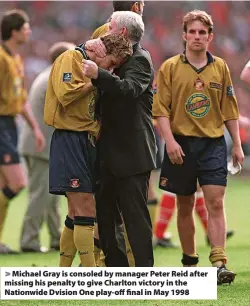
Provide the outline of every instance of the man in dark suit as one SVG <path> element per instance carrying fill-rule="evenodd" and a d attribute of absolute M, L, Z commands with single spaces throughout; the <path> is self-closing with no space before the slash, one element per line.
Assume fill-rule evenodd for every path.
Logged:
<path fill-rule="evenodd" d="M 122 225 L 121 212 L 135 259 L 135 266 L 153 266 L 154 262 L 152 247 L 152 227 L 147 206 L 147 197 L 150 173 L 155 167 L 156 147 L 152 121 L 152 95 L 153 67 L 150 54 L 139 45 L 144 32 L 144 26 L 141 16 L 135 13 L 126 11 L 113 12 L 110 24 L 110 33 L 120 33 L 129 37 L 133 45 L 133 56 L 112 74 L 97 67 L 93 61 L 87 61 L 83 65 L 83 73 L 92 79 L 92 84 L 104 92 L 100 100 L 101 106 L 101 116 L 102 124 L 100 138 L 100 193 L 96 202 L 97 208 L 97 216 L 101 246 L 105 255 L 105 262 L 107 266 L 128 266 L 124 243 L 117 234 Z"/>

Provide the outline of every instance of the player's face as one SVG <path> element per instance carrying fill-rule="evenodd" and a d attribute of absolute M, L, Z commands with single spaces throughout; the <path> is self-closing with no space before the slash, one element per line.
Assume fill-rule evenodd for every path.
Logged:
<path fill-rule="evenodd" d="M 21 45 L 22 44 L 27 43 L 31 34 L 31 29 L 29 23 L 24 23 L 24 24 L 20 29 L 19 31 L 13 31 L 13 36 L 17 43 Z"/>
<path fill-rule="evenodd" d="M 208 44 L 212 41 L 213 37 L 213 33 L 209 34 L 208 31 L 208 27 L 206 26 L 201 22 L 197 20 L 190 22 L 187 26 L 187 32 L 183 32 L 183 38 L 186 42 L 186 48 L 191 51 L 198 52 L 202 52 L 207 50 L 208 46 Z"/>
<path fill-rule="evenodd" d="M 106 57 L 102 58 L 97 58 L 96 61 L 97 65 L 102 68 L 110 71 L 114 71 L 113 70 L 121 65 L 123 61 L 121 58 L 117 58 L 113 55 L 107 55 Z"/>

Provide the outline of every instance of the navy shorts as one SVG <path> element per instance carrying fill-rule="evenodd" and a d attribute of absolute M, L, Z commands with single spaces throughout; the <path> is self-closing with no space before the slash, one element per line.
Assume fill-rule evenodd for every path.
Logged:
<path fill-rule="evenodd" d="M 15 122 L 15 118 L 12 116 L 0 116 L 0 165 L 4 165 L 19 164 L 20 162 L 20 157 L 17 148 L 18 139 L 16 123 Z"/>
<path fill-rule="evenodd" d="M 95 171 L 96 149 L 92 142 L 90 141 L 88 132 L 79 132 L 57 129 L 53 132 L 50 149 L 49 176 L 49 192 L 53 194 L 66 195 L 66 192 L 73 192 L 94 193 L 95 179 Z"/>
<path fill-rule="evenodd" d="M 200 186 L 207 185 L 215 185 L 226 186 L 227 182 L 227 150 L 224 136 L 217 138 L 206 138 L 208 137 L 200 138 L 196 137 L 175 135 L 175 139 L 182 148 L 185 155 L 183 159 L 183 164 L 181 165 L 172 164 L 165 149 L 163 164 L 162 162 L 159 188 L 179 195 L 191 195 L 195 193 L 197 189 L 197 179 L 198 179 Z"/>

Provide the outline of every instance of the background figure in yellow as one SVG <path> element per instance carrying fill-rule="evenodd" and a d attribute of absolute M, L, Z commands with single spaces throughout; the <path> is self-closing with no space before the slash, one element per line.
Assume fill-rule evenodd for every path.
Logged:
<path fill-rule="evenodd" d="M 130 42 L 121 35 L 107 35 L 101 38 L 107 50 L 107 56 L 102 58 L 96 56 L 94 52 L 86 50 L 82 44 L 74 50 L 68 50 L 57 58 L 52 68 L 48 83 L 44 113 L 45 122 L 55 128 L 51 142 L 50 150 L 49 191 L 53 194 L 66 195 L 68 203 L 68 213 L 60 241 L 60 266 L 71 266 L 77 249 L 83 267 L 95 266 L 94 251 L 94 238 L 95 204 L 94 199 L 95 175 L 96 139 L 99 135 L 100 123 L 96 118 L 95 109 L 96 102 L 98 98 L 97 91 L 88 78 L 83 75 L 82 63 L 91 59 L 100 67 L 111 70 L 118 66 L 128 57 L 132 54 L 132 47 Z"/>
<path fill-rule="evenodd" d="M 213 20 L 206 12 L 195 10 L 185 15 L 183 21 L 183 39 L 186 44 L 186 51 L 169 59 L 162 64 L 157 77 L 157 91 L 154 97 L 153 114 L 157 119 L 166 145 L 166 149 L 161 170 L 160 187 L 164 190 L 177 194 L 178 213 L 177 218 L 178 229 L 183 253 L 182 262 L 184 266 L 197 266 L 198 258 L 195 245 L 195 229 L 193 216 L 194 196 L 196 190 L 197 178 L 203 191 L 208 212 L 208 235 L 211 245 L 211 250 L 209 258 L 213 266 L 217 267 L 218 284 L 231 283 L 235 277 L 235 273 L 226 269 L 227 258 L 225 250 L 226 230 L 226 224 L 224 208 L 224 197 L 227 180 L 227 150 L 224 135 L 224 124 L 228 130 L 233 140 L 232 156 L 234 164 L 243 163 L 244 157 L 241 145 L 238 122 L 239 115 L 237 103 L 228 67 L 224 60 L 208 52 L 208 46 L 213 38 Z"/>
<path fill-rule="evenodd" d="M 27 95 L 24 86 L 24 70 L 21 58 L 17 52 L 19 47 L 27 42 L 31 33 L 28 16 L 22 10 L 13 10 L 5 13 L 2 19 L 1 24 L 2 45 L 0 47 L 0 65 L 1 69 L 0 80 L 0 168 L 0 242 L 1 240 L 9 202 L 26 186 L 27 180 L 24 169 L 21 164 L 17 146 L 18 140 L 16 123 L 15 118 L 17 114 L 21 114 L 23 118 L 27 121 L 32 130 L 35 141 L 36 151 L 40 151 L 44 148 L 45 140 L 35 119 L 29 106 L 26 102 Z M 4 254 L 17 253 L 4 244 L 0 243 L 0 254 Z"/>

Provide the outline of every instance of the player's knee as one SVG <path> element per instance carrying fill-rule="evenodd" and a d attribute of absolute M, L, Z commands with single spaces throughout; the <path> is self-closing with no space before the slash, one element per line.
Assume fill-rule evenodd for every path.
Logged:
<path fill-rule="evenodd" d="M 75 208 L 74 212 L 75 216 L 82 216 L 82 215 L 91 217 L 95 218 L 96 214 L 95 205 L 94 207 L 93 203 L 88 203 L 90 204 L 85 203 L 84 207 L 80 206 L 76 207 Z"/>
<path fill-rule="evenodd" d="M 74 204 L 74 216 L 86 216 L 95 218 L 96 214 L 95 204 L 94 199 L 92 194 L 87 194 L 87 193 L 81 195 L 81 198 L 77 199 L 77 200 Z"/>
<path fill-rule="evenodd" d="M 223 214 L 224 210 L 223 199 L 219 198 L 215 198 L 212 200 L 208 202 L 210 203 L 207 203 L 207 207 L 209 215 L 211 216 L 215 215 L 213 216 L 219 216 L 217 215 Z"/>
<path fill-rule="evenodd" d="M 177 203 L 178 215 L 181 216 L 189 216 L 193 214 L 194 204 L 194 196 L 177 196 Z"/>

